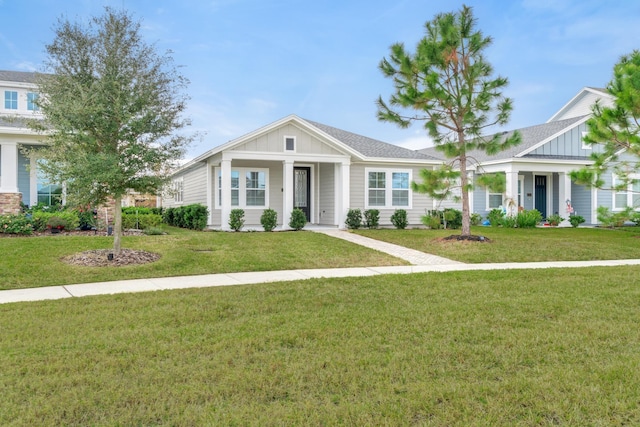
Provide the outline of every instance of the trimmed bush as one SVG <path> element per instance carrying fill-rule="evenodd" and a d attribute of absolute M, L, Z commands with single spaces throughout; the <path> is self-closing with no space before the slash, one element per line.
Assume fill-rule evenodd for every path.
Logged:
<path fill-rule="evenodd" d="M 585 218 L 579 215 L 572 215 L 569 217 L 569 221 L 573 228 L 575 228 L 586 221 Z"/>
<path fill-rule="evenodd" d="M 373 229 L 378 228 L 379 224 L 379 219 L 380 215 L 379 210 L 375 209 L 364 210 L 364 224 L 366 228 Z"/>
<path fill-rule="evenodd" d="M 362 213 L 360 209 L 349 209 L 346 220 L 345 221 L 345 225 L 350 229 L 359 229 L 362 225 Z"/>
<path fill-rule="evenodd" d="M 124 213 L 123 211 L 122 220 L 122 229 L 137 229 L 144 230 L 153 227 L 157 227 L 161 225 L 163 221 L 162 216 L 155 214 L 138 214 Z"/>
<path fill-rule="evenodd" d="M 162 220 L 169 225 L 184 228 L 195 230 L 202 230 L 206 227 L 208 219 L 208 211 L 207 207 L 199 204 L 194 204 L 185 206 L 168 208 L 162 211 Z"/>
<path fill-rule="evenodd" d="M 271 208 L 264 210 L 261 216 L 260 220 L 262 227 L 263 225 L 264 231 L 268 232 L 273 231 L 277 225 L 277 212 Z"/>
<path fill-rule="evenodd" d="M 307 224 L 307 219 L 305 213 L 300 209 L 297 208 L 292 211 L 291 216 L 289 223 L 289 227 L 296 231 L 301 230 Z"/>
<path fill-rule="evenodd" d="M 32 219 L 34 230 L 41 232 L 46 230 L 51 218 L 56 217 L 60 219 L 60 224 L 67 230 L 74 230 L 79 227 L 80 223 L 78 212 L 71 210 L 65 210 L 63 211 L 50 212 L 40 211 L 35 211 L 32 215 Z"/>
<path fill-rule="evenodd" d="M 243 209 L 233 209 L 230 213 L 229 225 L 232 230 L 237 232 L 241 230 L 244 225 L 245 221 L 244 217 L 245 213 Z"/>
<path fill-rule="evenodd" d="M 395 229 L 405 229 L 408 225 L 407 213 L 406 210 L 402 209 L 397 209 L 399 210 L 395 210 L 390 219 L 392 224 L 397 228 Z"/>

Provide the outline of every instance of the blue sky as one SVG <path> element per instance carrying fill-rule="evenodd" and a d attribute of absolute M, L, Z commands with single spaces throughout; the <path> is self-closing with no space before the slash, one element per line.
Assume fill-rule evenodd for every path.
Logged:
<path fill-rule="evenodd" d="M 392 91 L 392 82 L 381 75 L 377 66 L 394 42 L 401 41 L 411 50 L 423 35 L 424 24 L 438 13 L 459 10 L 463 2 L 436 0 L 318 0 L 314 1 L 274 0 L 28 0 L 0 0 L 0 70 L 41 70 L 45 44 L 52 41 L 54 23 L 61 17 L 75 21 L 86 21 L 89 17 L 102 14 L 105 6 L 124 8 L 142 23 L 144 37 L 161 51 L 170 49 L 182 72 L 191 82 L 188 92 L 191 98 L 188 115 L 193 121 L 192 130 L 203 135 L 189 147 L 187 157 L 194 157 L 209 149 L 291 114 L 410 148 L 423 148 L 429 144 L 425 131 L 418 125 L 402 130 L 392 124 L 377 122 L 375 101 L 380 94 L 386 99 Z M 620 56 L 640 48 L 640 2 L 633 0 L 604 1 L 600 0 L 469 0 L 465 3 L 472 6 L 480 29 L 495 40 L 485 54 L 497 73 L 508 78 L 510 83 L 504 94 L 514 99 L 514 110 L 507 130 L 543 123 L 585 86 L 605 87 Z"/>

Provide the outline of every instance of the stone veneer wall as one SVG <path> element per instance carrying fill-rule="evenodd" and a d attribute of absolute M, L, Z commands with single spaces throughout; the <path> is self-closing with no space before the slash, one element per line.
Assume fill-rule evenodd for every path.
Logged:
<path fill-rule="evenodd" d="M 115 205 L 115 201 L 110 197 L 106 204 L 101 206 L 97 210 L 97 229 L 106 229 L 108 225 L 114 225 Z"/>
<path fill-rule="evenodd" d="M 21 211 L 22 193 L 0 193 L 0 215 L 19 214 Z"/>

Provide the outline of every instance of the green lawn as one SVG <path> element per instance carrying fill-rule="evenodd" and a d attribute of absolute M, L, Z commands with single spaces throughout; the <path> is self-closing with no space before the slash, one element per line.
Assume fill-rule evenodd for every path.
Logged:
<path fill-rule="evenodd" d="M 460 235 L 460 230 L 435 230 L 421 229 L 399 230 L 392 229 L 360 230 L 354 231 L 361 235 L 411 248 L 428 253 L 468 263 L 514 262 L 599 260 L 620 259 L 640 259 L 640 228 L 632 227 L 617 229 L 587 228 L 554 228 L 517 229 L 484 227 L 472 227 L 472 234 L 485 236 L 490 239 L 490 243 L 482 243 L 459 241 L 442 241 L 441 238 L 456 234 Z"/>
<path fill-rule="evenodd" d="M 640 425 L 640 268 L 632 267 L 441 273 L 314 280 L 264 285 L 167 291 L 0 305 L 0 425 L 32 426 L 75 425 L 427 425 L 439 426 L 550 425 L 582 426 Z"/>
<path fill-rule="evenodd" d="M 90 236 L 61 236 L 14 238 L 0 238 L 0 272 L 0 289 L 12 289 L 125 279 L 233 272 L 383 265 L 405 265 L 404 261 L 348 242 L 312 232 L 245 233 L 199 232 L 170 228 L 170 234 L 161 236 L 131 236 L 123 238 L 123 248 L 140 249 L 161 254 L 161 259 L 151 264 L 113 268 L 83 267 L 67 265 L 59 260 L 64 256 L 92 249 L 105 249 L 113 246 L 112 237 Z"/>

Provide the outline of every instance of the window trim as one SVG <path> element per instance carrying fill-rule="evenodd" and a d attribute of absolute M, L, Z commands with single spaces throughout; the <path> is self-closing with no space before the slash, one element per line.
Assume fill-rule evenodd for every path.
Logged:
<path fill-rule="evenodd" d="M 232 205 L 231 209 L 260 210 L 268 209 L 269 203 L 269 168 L 241 167 L 232 167 L 231 172 L 235 171 L 239 173 L 239 185 L 238 189 L 239 193 L 238 198 L 238 205 Z M 265 204 L 259 206 L 246 204 L 247 189 L 246 184 L 246 174 L 249 172 L 263 172 L 265 176 Z M 220 181 L 221 167 L 214 167 L 214 187 L 215 209 L 222 209 L 221 198 L 221 188 Z"/>
<path fill-rule="evenodd" d="M 179 178 L 174 180 L 173 182 L 174 200 L 174 204 L 180 204 L 184 203 L 184 179 L 185 178 L 181 177 Z"/>
<path fill-rule="evenodd" d="M 485 189 L 486 197 L 486 211 L 490 211 L 493 209 L 500 209 L 503 205 L 505 197 L 505 193 L 500 193 L 490 192 L 490 189 L 486 188 L 488 189 Z M 499 206 L 495 207 L 491 207 L 490 204 L 490 196 L 494 196 L 496 195 L 500 195 L 501 197 L 501 202 Z"/>
<path fill-rule="evenodd" d="M 18 95 L 18 91 L 9 90 L 5 90 L 4 93 L 4 109 L 7 110 L 18 110 L 19 106 Z M 6 106 L 10 102 L 12 106 L 14 102 L 15 104 L 15 108 Z M 8 96 L 9 94 L 13 95 L 9 98 Z M 15 100 L 14 98 L 15 95 Z"/>
<path fill-rule="evenodd" d="M 413 169 L 389 168 L 381 168 L 370 167 L 365 168 L 364 179 L 364 187 L 365 209 L 404 209 L 408 210 L 413 208 L 413 192 L 411 188 L 411 182 L 413 182 Z M 369 173 L 373 172 L 379 173 L 381 172 L 385 173 L 385 185 L 384 189 L 385 193 L 385 202 L 384 206 L 369 205 Z M 393 188 L 393 173 L 403 173 L 408 174 L 408 188 L 406 189 Z M 408 205 L 393 205 L 393 190 L 406 190 L 408 194 Z"/>
<path fill-rule="evenodd" d="M 624 210 L 628 207 L 631 207 L 635 210 L 640 210 L 640 206 L 634 207 L 633 204 L 633 198 L 635 194 L 633 188 L 633 183 L 628 183 L 626 190 L 622 191 L 617 191 L 612 188 L 616 186 L 616 181 L 618 180 L 618 176 L 614 173 L 612 173 L 612 180 L 611 184 L 612 190 L 611 189 L 612 197 L 612 204 L 611 204 L 613 212 L 619 212 Z M 626 195 L 626 205 L 623 207 L 616 207 L 616 195 Z M 630 174 L 629 176 L 631 179 L 635 179 L 640 180 L 640 174 Z"/>
<path fill-rule="evenodd" d="M 297 150 L 297 141 L 295 136 L 287 135 L 285 135 L 283 139 L 283 150 L 284 152 L 295 153 Z M 290 138 L 293 142 L 293 148 L 288 150 L 287 145 L 287 140 L 289 140 Z"/>

